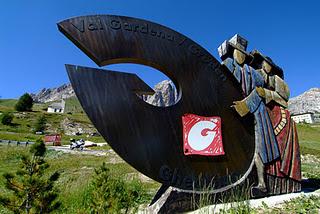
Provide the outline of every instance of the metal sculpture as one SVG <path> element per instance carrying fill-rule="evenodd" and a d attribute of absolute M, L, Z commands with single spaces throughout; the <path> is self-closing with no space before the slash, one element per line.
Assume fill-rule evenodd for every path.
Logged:
<path fill-rule="evenodd" d="M 165 202 L 161 209 L 157 208 L 156 212 L 180 212 L 192 209 L 189 199 L 197 194 L 198 199 L 203 191 L 202 186 L 213 185 L 208 194 L 224 193 L 247 179 L 254 185 L 250 191 L 253 197 L 300 191 L 301 187 L 300 153 L 295 125 L 286 109 L 289 96 L 289 89 L 283 78 L 283 71 L 269 59 L 256 50 L 250 53 L 246 51 L 247 41 L 238 34 L 223 43 L 218 49 L 222 62 L 221 64 L 207 51 L 184 35 L 158 24 L 136 18 L 108 15 L 73 17 L 58 24 L 59 30 L 94 61 L 99 66 L 120 63 L 136 63 L 153 67 L 167 75 L 174 83 L 178 92 L 178 100 L 174 105 L 167 107 L 157 107 L 144 102 L 141 96 L 155 92 L 135 74 L 71 65 L 66 65 L 70 80 L 81 105 L 96 128 L 115 151 L 127 162 L 142 173 L 163 184 L 153 201 L 154 203 L 162 195 L 166 195 Z M 177 189 L 171 192 L 167 188 L 171 186 Z"/>
<path fill-rule="evenodd" d="M 213 193 L 224 191 L 245 180 L 251 171 L 255 149 L 253 117 L 249 116 L 244 118 L 239 117 L 231 107 L 234 100 L 239 100 L 243 98 L 240 86 L 226 67 L 220 64 L 213 56 L 200 46 L 185 36 L 164 26 L 140 19 L 120 16 L 106 15 L 98 16 L 87 16 L 72 18 L 58 23 L 59 30 L 94 61 L 99 66 L 117 63 L 136 63 L 150 66 L 159 70 L 168 76 L 174 83 L 179 94 L 177 103 L 169 107 L 156 107 L 144 102 L 139 96 L 143 94 L 152 94 L 153 90 L 134 74 L 97 69 L 71 65 L 66 65 L 71 83 L 80 102 L 91 121 L 109 144 L 123 159 L 139 171 L 151 178 L 162 183 L 166 186 L 176 187 L 186 192 L 194 192 L 201 191 L 201 184 L 215 183 Z M 203 117 L 211 117 L 216 116 L 221 118 L 221 134 L 224 152 L 216 156 L 185 155 L 183 148 L 183 130 L 182 117 L 186 114 L 193 114 Z"/>

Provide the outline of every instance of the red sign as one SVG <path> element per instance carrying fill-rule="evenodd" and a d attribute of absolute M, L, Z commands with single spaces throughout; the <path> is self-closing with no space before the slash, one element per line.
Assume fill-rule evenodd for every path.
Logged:
<path fill-rule="evenodd" d="M 197 155 L 214 156 L 225 155 L 222 142 L 221 127 L 221 118 L 216 116 L 212 117 L 204 117 L 192 114 L 186 114 L 182 117 L 183 129 L 183 147 L 185 155 Z"/>

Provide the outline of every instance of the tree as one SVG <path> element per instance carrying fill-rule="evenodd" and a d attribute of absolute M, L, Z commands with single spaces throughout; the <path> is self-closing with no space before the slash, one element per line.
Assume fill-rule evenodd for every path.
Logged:
<path fill-rule="evenodd" d="M 3 113 L 3 114 L 1 118 L 1 123 L 4 125 L 11 125 L 13 118 L 14 117 L 12 113 L 8 112 L 7 112 Z"/>
<path fill-rule="evenodd" d="M 3 176 L 5 180 L 5 186 L 8 191 L 8 194 L 0 193 L 0 204 L 15 213 L 20 213 L 24 212 L 28 214 L 31 213 L 49 213 L 59 208 L 61 204 L 57 199 L 58 194 L 57 189 L 53 186 L 60 176 L 60 172 L 55 172 L 49 176 L 46 175 L 46 171 L 49 166 L 44 159 L 46 152 L 45 144 L 40 139 L 31 147 L 28 155 L 23 155 L 21 159 L 21 168 L 14 173 L 5 173 Z"/>
<path fill-rule="evenodd" d="M 35 132 L 43 132 L 45 130 L 46 120 L 45 116 L 43 115 L 42 115 L 39 117 L 38 118 L 35 124 L 35 125 L 34 129 L 35 127 Z"/>
<path fill-rule="evenodd" d="M 92 189 L 90 205 L 91 212 L 96 213 L 128 213 L 131 209 L 134 213 L 140 204 L 148 200 L 147 195 L 140 181 L 136 180 L 132 180 L 131 182 L 125 182 L 123 178 L 118 176 L 112 175 L 104 162 L 98 169 L 95 169 L 95 174 L 92 183 L 91 182 Z"/>
<path fill-rule="evenodd" d="M 18 111 L 31 111 L 32 109 L 33 104 L 33 100 L 31 96 L 27 93 L 26 93 L 22 95 L 19 99 L 15 106 L 15 109 Z"/>

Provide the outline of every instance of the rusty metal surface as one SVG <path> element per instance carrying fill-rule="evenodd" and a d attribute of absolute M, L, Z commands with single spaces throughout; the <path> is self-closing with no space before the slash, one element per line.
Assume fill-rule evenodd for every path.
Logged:
<path fill-rule="evenodd" d="M 59 30 L 100 66 L 111 64 L 128 62 L 147 65 L 159 70 L 168 76 L 174 83 L 179 94 L 179 100 L 175 105 L 168 107 L 155 107 L 143 101 L 137 94 L 152 94 L 153 90 L 134 74 L 70 65 L 66 65 L 69 77 L 76 94 L 89 118 L 101 134 L 114 150 L 127 162 L 139 171 L 151 178 L 164 184 L 191 191 L 193 181 L 197 187 L 200 176 L 202 183 L 207 183 L 214 179 L 216 189 L 222 188 L 231 183 L 235 182 L 250 169 L 254 152 L 254 128 L 253 117 L 241 118 L 230 108 L 233 101 L 242 99 L 241 90 L 234 78 L 213 56 L 200 46 L 180 33 L 158 24 L 143 20 L 129 17 L 106 15 L 76 17 L 58 23 Z M 197 156 L 187 156 L 183 155 L 182 116 L 187 113 L 208 117 L 213 116 L 221 116 L 223 143 L 225 155 L 213 157 Z"/>

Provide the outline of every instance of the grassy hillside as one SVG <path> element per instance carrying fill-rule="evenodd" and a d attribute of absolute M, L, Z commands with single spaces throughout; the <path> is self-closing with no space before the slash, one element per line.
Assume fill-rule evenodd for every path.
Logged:
<path fill-rule="evenodd" d="M 66 106 L 65 113 L 82 113 L 84 112 L 80 104 L 79 100 L 75 97 L 71 97 L 71 98 L 66 99 Z"/>
<path fill-rule="evenodd" d="M 63 137 L 63 140 L 67 143 L 70 137 L 63 134 L 60 123 L 63 119 L 67 118 L 75 122 L 83 124 L 92 124 L 84 112 L 77 98 L 73 97 L 66 100 L 66 107 L 65 114 L 52 114 L 46 113 L 46 109 L 50 103 L 40 104 L 34 104 L 32 112 L 20 113 L 14 111 L 14 106 L 18 100 L 10 99 L 4 99 L 0 100 L 0 112 L 10 111 L 15 113 L 15 117 L 13 121 L 13 126 L 5 126 L 0 123 L 0 139 L 21 140 L 36 140 L 39 136 L 34 134 L 32 130 L 37 118 L 41 115 L 44 114 L 47 119 L 47 133 L 62 133 Z M 320 157 L 320 125 L 297 124 L 299 138 L 302 154 L 312 154 Z M 97 142 L 104 142 L 103 138 L 99 137 L 94 137 L 90 140 Z M 86 138 L 86 136 L 78 136 L 74 138 Z"/>
<path fill-rule="evenodd" d="M 311 154 L 320 157 L 320 124 L 313 125 L 305 124 L 297 124 L 298 135 L 301 149 L 302 154 Z"/>
<path fill-rule="evenodd" d="M 0 99 L 0 111 L 3 110 L 3 111 L 7 110 L 11 110 L 14 105 L 16 104 L 17 100 L 13 99 Z"/>
<path fill-rule="evenodd" d="M 112 173 L 127 176 L 138 175 L 138 172 L 125 162 L 112 162 L 116 158 L 111 155 L 100 157 L 80 154 L 68 154 L 52 151 L 48 151 L 48 161 L 51 166 L 49 170 L 52 172 L 58 170 L 62 172 L 61 177 L 58 182 L 61 190 L 60 199 L 63 204 L 63 209 L 56 213 L 88 213 L 87 205 L 89 186 L 94 170 L 104 162 L 108 162 L 108 166 L 112 171 Z M 40 115 L 45 115 L 47 122 L 46 133 L 61 133 L 63 137 L 63 142 L 68 144 L 70 136 L 64 134 L 61 127 L 61 121 L 67 118 L 75 122 L 83 124 L 91 124 L 76 98 L 66 99 L 66 114 L 60 114 L 46 113 L 46 109 L 49 104 L 35 104 L 32 112 L 19 113 L 14 110 L 14 106 L 17 100 L 0 100 L 0 112 L 12 111 L 15 117 L 11 126 L 5 126 L 0 123 L 0 139 L 4 139 L 26 141 L 33 141 L 44 136 L 35 135 L 33 129 L 35 122 Z M 302 155 L 312 154 L 320 158 L 320 125 L 297 124 L 299 138 Z M 3 179 L 1 176 L 4 172 L 14 172 L 18 167 L 21 154 L 26 152 L 25 147 L 7 146 L 0 144 L 0 191 L 4 191 L 3 186 Z M 320 173 L 319 160 L 312 158 L 302 160 L 302 170 L 305 177 L 320 179 Z M 150 195 L 150 199 L 155 193 L 160 184 L 153 181 L 144 181 L 144 185 L 149 191 Z M 94 137 L 78 136 L 72 138 L 82 138 L 97 142 L 103 142 L 102 137 Z M 5 213 L 4 211 L 0 208 L 0 213 Z"/>
<path fill-rule="evenodd" d="M 2 125 L 0 122 L 0 139 L 14 140 L 23 141 L 34 141 L 39 138 L 42 138 L 43 136 L 36 135 L 33 130 L 36 122 L 38 118 L 42 115 L 44 115 L 47 121 L 45 133 L 46 134 L 60 133 L 62 136 L 63 143 L 69 143 L 70 136 L 65 135 L 62 129 L 61 125 L 61 121 L 67 118 L 71 121 L 85 125 L 91 124 L 90 120 L 83 111 L 78 100 L 75 98 L 71 98 L 66 100 L 66 106 L 68 114 L 63 114 L 47 113 L 46 110 L 50 103 L 40 104 L 34 104 L 32 112 L 16 112 L 14 109 L 14 105 L 16 104 L 17 100 L 12 99 L 0 100 L 0 113 L 8 111 L 14 113 L 14 118 L 12 122 L 12 125 L 8 126 Z M 78 139 L 82 138 L 88 140 L 96 142 L 104 142 L 104 139 L 101 137 L 91 137 L 87 138 L 86 135 L 80 135 L 78 136 L 72 136 L 72 138 Z"/>
<path fill-rule="evenodd" d="M 107 162 L 107 166 L 111 171 L 115 175 L 127 176 L 128 178 L 137 177 L 139 173 L 125 162 L 112 162 L 113 156 L 106 156 L 102 157 L 87 155 L 66 154 L 61 152 L 53 151 L 48 150 L 46 161 L 50 164 L 49 175 L 55 171 L 60 171 L 61 175 L 57 184 L 60 190 L 59 199 L 62 203 L 62 209 L 56 213 L 90 213 L 88 209 L 88 193 L 90 190 L 90 182 L 94 173 L 94 169 L 100 166 L 103 162 Z M 18 168 L 21 155 L 26 153 L 27 151 L 25 147 L 5 146 L 0 144 L 0 192 L 5 191 L 4 185 L 4 181 L 2 174 L 6 172 L 15 172 Z M 159 183 L 151 181 L 142 183 L 149 193 L 148 196 L 150 200 L 159 187 Z M 0 207 L 0 213 L 6 213 L 1 206 Z"/>

